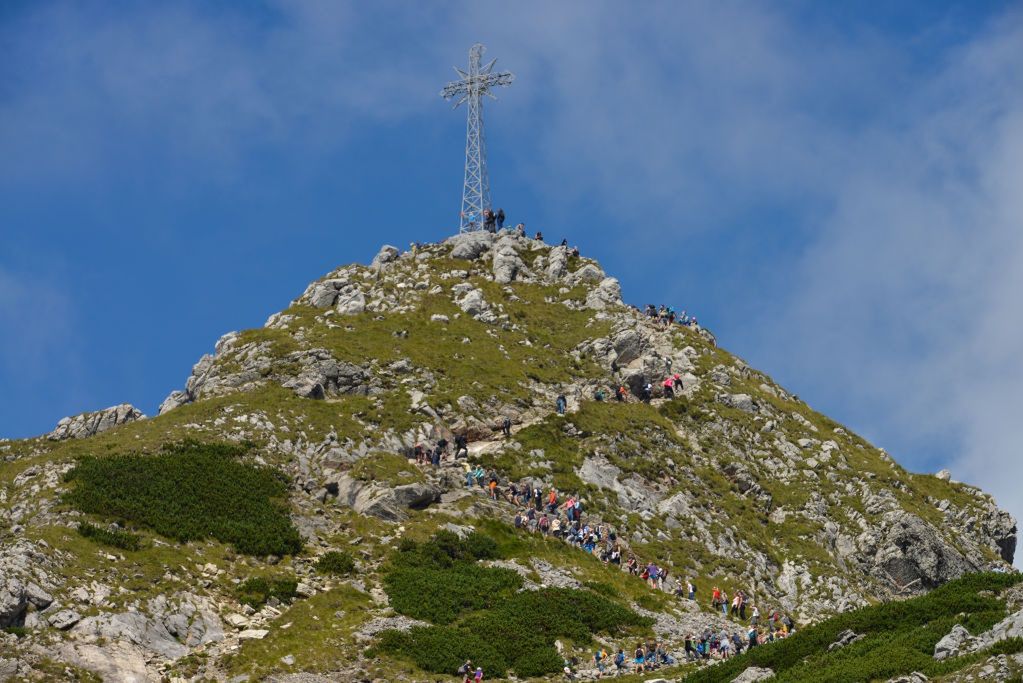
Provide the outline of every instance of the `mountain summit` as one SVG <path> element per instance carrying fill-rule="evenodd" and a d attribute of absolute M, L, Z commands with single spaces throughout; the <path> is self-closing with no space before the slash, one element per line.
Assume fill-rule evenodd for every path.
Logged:
<path fill-rule="evenodd" d="M 574 656 L 592 661 L 592 638 L 614 650 L 652 637 L 678 654 L 690 633 L 747 631 L 750 615 L 728 609 L 738 594 L 765 619 L 774 611 L 801 626 L 881 601 L 921 594 L 972 572 L 1010 569 L 1016 545 L 1016 522 L 984 493 L 947 475 L 911 474 L 878 449 L 719 346 L 711 332 L 624 305 L 619 282 L 592 259 L 507 230 L 464 234 L 406 252 L 385 245 L 369 265 L 342 266 L 318 280 L 261 328 L 225 334 L 151 419 L 127 405 L 64 420 L 44 438 L 0 442 L 0 626 L 11 630 L 0 649 L 0 674 L 133 680 L 254 680 L 306 671 L 335 680 L 435 680 L 466 658 L 488 663 L 488 677 L 552 675 Z M 494 620 L 565 608 L 564 620 L 522 622 L 514 644 Z M 623 570 L 631 559 L 660 573 L 644 581 Z M 708 605 L 715 587 L 725 596 L 725 612 Z M 565 528 L 542 528 L 540 517 Z"/>

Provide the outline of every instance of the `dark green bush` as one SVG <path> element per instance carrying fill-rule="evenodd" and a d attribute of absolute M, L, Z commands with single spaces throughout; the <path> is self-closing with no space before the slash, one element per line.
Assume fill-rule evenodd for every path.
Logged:
<path fill-rule="evenodd" d="M 13 634 L 19 639 L 23 638 L 29 635 L 30 631 L 27 627 L 9 626 L 2 629 L 3 633 Z"/>
<path fill-rule="evenodd" d="M 351 555 L 346 552 L 340 551 L 329 551 L 320 557 L 316 566 L 318 572 L 325 574 L 341 576 L 350 574 L 355 569 L 355 562 Z"/>
<path fill-rule="evenodd" d="M 393 608 L 399 613 L 433 622 L 436 626 L 384 633 L 375 649 L 407 658 L 426 671 L 450 674 L 468 658 L 483 668 L 487 678 L 503 677 L 510 668 L 520 677 L 537 676 L 560 671 L 563 662 L 553 646 L 556 638 L 567 638 L 579 643 L 589 642 L 593 633 L 631 626 L 646 626 L 650 621 L 590 590 L 557 589 L 517 592 L 522 578 L 512 570 L 478 565 L 477 559 L 496 555 L 497 545 L 485 542 L 479 533 L 462 540 L 453 534 L 440 533 L 425 543 L 402 542 L 383 580 Z"/>
<path fill-rule="evenodd" d="M 957 623 L 963 623 L 973 634 L 988 629 L 1005 616 L 1004 605 L 993 597 L 979 595 L 980 591 L 998 591 L 1020 582 L 1020 574 L 970 574 L 946 584 L 920 597 L 863 608 L 833 618 L 802 630 L 784 640 L 756 648 L 748 653 L 691 674 L 685 680 L 689 683 L 714 683 L 730 681 L 748 666 L 762 666 L 775 671 L 779 681 L 846 682 L 883 680 L 916 670 L 930 676 L 950 673 L 990 655 L 986 652 L 937 662 L 933 657 L 934 645 Z M 846 628 L 865 635 L 863 640 L 830 653 L 826 649 Z M 1007 641 L 1004 647 L 1011 650 L 1023 645 Z"/>
<path fill-rule="evenodd" d="M 170 445 L 157 455 L 122 455 L 82 458 L 66 478 L 75 485 L 66 496 L 67 503 L 85 512 L 128 520 L 146 526 L 163 535 L 183 542 L 212 538 L 231 544 L 240 552 L 256 555 L 293 554 L 301 550 L 300 537 L 279 500 L 287 495 L 287 481 L 281 473 L 269 467 L 257 467 L 237 460 L 246 448 L 230 444 L 207 444 L 191 441 Z"/>
<path fill-rule="evenodd" d="M 136 534 L 124 531 L 105 529 L 83 521 L 78 528 L 78 533 L 84 537 L 99 543 L 131 551 L 140 550 L 143 546 L 142 538 Z"/>
<path fill-rule="evenodd" d="M 277 578 L 269 579 L 265 577 L 253 577 L 240 584 L 237 590 L 239 601 L 257 609 L 269 601 L 272 596 L 282 602 L 286 602 L 296 597 L 297 581 L 291 578 Z"/>
<path fill-rule="evenodd" d="M 414 618 L 426 620 L 438 624 L 448 624 L 465 611 L 491 608 L 521 586 L 523 580 L 514 570 L 499 568 L 487 568 L 473 564 L 466 563 L 442 569 L 426 567 L 397 568 L 385 574 L 384 583 L 392 607 L 397 611 Z"/>

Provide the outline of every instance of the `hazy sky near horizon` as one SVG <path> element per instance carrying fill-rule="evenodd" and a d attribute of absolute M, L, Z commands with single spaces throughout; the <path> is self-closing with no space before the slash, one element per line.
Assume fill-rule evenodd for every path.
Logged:
<path fill-rule="evenodd" d="M 721 343 L 835 419 L 860 432 L 913 471 L 950 467 L 954 477 L 983 486 L 1018 517 L 1023 515 L 1023 357 L 1023 4 L 935 2 L 855 3 L 774 2 L 361 3 L 265 0 L 261 2 L 4 2 L 0 11 L 0 436 L 21 437 L 46 432 L 63 416 L 129 401 L 150 414 L 224 331 L 259 326 L 318 277 L 341 263 L 369 260 L 381 244 L 441 239 L 457 229 L 464 145 L 465 110 L 452 111 L 437 94 L 477 40 L 518 80 L 485 107 L 493 195 L 510 217 L 556 241 L 565 236 L 621 280 L 627 301 L 687 308 L 716 333 Z"/>

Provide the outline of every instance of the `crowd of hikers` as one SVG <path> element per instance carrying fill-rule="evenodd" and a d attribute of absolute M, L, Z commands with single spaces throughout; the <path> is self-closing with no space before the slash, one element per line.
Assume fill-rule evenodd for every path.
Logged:
<path fill-rule="evenodd" d="M 669 306 L 662 305 L 658 307 L 653 304 L 648 304 L 641 313 L 663 327 L 669 327 L 677 323 L 683 326 L 690 327 L 699 327 L 698 322 L 695 316 L 690 316 L 684 309 L 679 315 Z"/>

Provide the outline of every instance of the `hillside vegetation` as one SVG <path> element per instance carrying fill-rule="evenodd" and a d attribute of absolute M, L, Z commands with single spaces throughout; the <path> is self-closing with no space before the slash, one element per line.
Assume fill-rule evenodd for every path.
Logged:
<path fill-rule="evenodd" d="M 69 419 L 47 436 L 0 443 L 0 629 L 0 664 L 29 679 L 164 680 L 257 680 L 306 672 L 341 681 L 448 680 L 466 657 L 485 667 L 487 676 L 558 678 L 565 666 L 592 677 L 592 651 L 657 642 L 679 659 L 687 634 L 746 632 L 749 619 L 710 610 L 713 586 L 730 598 L 742 590 L 751 609 L 788 614 L 800 628 L 796 636 L 721 665 L 678 664 L 659 673 L 722 681 L 751 664 L 773 668 L 781 680 L 869 680 L 915 669 L 937 677 L 984 666 L 996 649 L 939 662 L 926 652 L 958 622 L 975 634 L 1004 616 L 1007 576 L 973 573 L 1009 569 L 1016 544 L 1016 522 L 981 491 L 945 476 L 910 473 L 879 449 L 722 348 L 709 330 L 651 317 L 623 302 L 620 284 L 591 259 L 507 232 L 464 235 L 406 253 L 385 246 L 371 264 L 340 267 L 315 282 L 261 328 L 225 334 L 150 419 L 127 404 Z M 553 516 L 568 529 L 566 500 L 578 500 L 588 535 L 573 542 L 512 525 L 516 513 L 547 511 L 520 496 L 527 489 L 558 496 Z M 652 586 L 611 561 L 611 550 L 669 572 Z M 825 655 L 836 633 L 849 628 L 865 637 Z M 676 597 L 689 581 L 699 587 L 695 602 Z M 466 437 L 466 450 L 454 459 L 456 436 Z M 673 392 L 662 388 L 666 377 L 678 378 Z M 997 645 L 1007 658 L 1015 640 Z"/>

